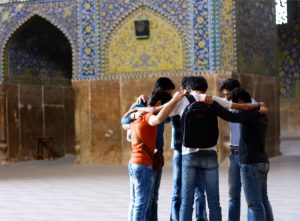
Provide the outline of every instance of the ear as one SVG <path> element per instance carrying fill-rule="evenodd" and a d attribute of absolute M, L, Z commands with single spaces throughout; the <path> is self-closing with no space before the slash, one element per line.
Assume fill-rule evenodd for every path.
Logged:
<path fill-rule="evenodd" d="M 161 106 L 162 104 L 161 100 L 158 100 L 155 106 Z"/>
<path fill-rule="evenodd" d="M 242 99 L 238 98 L 238 103 L 243 104 L 245 103 Z"/>

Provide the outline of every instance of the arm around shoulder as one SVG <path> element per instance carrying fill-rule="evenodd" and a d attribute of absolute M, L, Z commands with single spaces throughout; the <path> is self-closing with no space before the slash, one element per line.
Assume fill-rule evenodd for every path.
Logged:
<path fill-rule="evenodd" d="M 161 123 L 166 120 L 166 119 L 169 115 L 177 103 L 177 102 L 181 100 L 184 95 L 184 92 L 176 92 L 170 101 L 166 103 L 157 115 L 152 115 L 149 120 L 149 124 L 153 126 L 157 125 Z"/>

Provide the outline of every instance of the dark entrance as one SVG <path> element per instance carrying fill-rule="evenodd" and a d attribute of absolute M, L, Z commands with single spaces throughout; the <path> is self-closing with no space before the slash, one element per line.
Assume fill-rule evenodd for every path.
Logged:
<path fill-rule="evenodd" d="M 71 83 L 72 73 L 72 49 L 69 41 L 62 31 L 40 16 L 33 16 L 18 29 L 10 38 L 5 48 L 4 65 L 4 85 L 3 90 L 5 94 L 5 101 L 3 105 L 6 106 L 3 118 L 6 122 L 4 139 L 7 145 L 7 157 L 13 161 L 37 159 L 37 139 L 49 138 L 53 139 L 53 154 L 57 157 L 63 156 L 68 153 L 74 153 L 74 96 Z"/>

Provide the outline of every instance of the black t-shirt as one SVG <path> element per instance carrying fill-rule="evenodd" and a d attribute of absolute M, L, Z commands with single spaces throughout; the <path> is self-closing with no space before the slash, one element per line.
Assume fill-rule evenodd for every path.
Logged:
<path fill-rule="evenodd" d="M 267 132 L 268 120 L 266 116 L 259 113 L 257 109 L 250 111 L 246 111 L 238 113 L 233 113 L 222 107 L 217 102 L 213 102 L 211 106 L 217 115 L 223 119 L 232 122 L 241 123 L 241 133 L 239 147 L 239 152 L 240 162 L 244 164 L 265 163 L 269 163 L 267 155 L 265 151 L 265 141 Z"/>

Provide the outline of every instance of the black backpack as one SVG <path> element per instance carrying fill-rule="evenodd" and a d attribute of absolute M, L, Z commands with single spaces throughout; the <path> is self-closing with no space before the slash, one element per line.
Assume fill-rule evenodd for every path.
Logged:
<path fill-rule="evenodd" d="M 186 94 L 186 97 L 190 103 L 185 109 L 182 116 L 181 122 L 182 126 L 183 138 L 183 146 L 190 148 L 207 148 L 215 146 L 217 144 L 218 136 L 219 136 L 217 115 L 214 112 L 212 108 L 208 105 L 202 102 L 197 102 L 193 95 Z"/>

